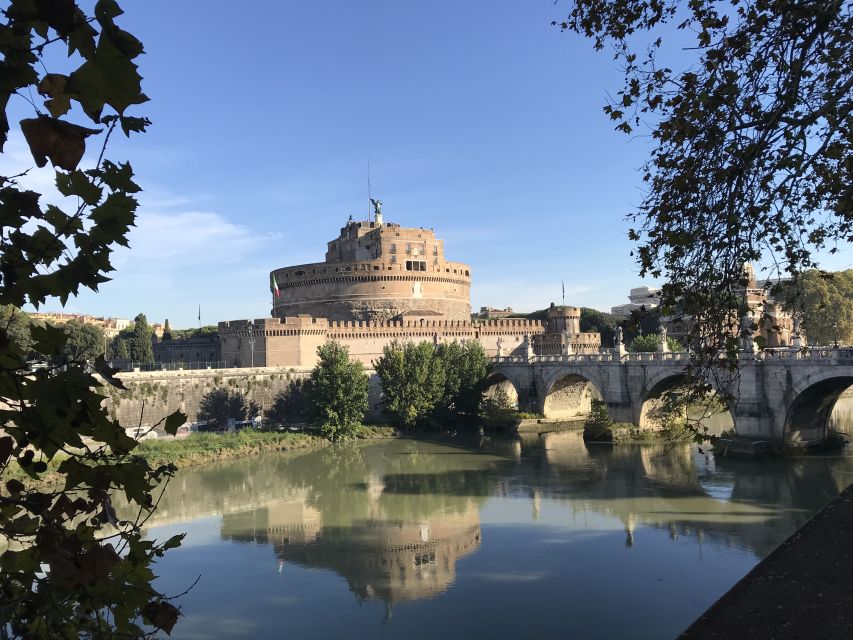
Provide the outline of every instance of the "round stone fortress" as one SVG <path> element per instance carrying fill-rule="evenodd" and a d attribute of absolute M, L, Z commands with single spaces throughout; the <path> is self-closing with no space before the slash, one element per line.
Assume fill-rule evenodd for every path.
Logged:
<path fill-rule="evenodd" d="M 398 224 L 382 222 L 381 203 L 375 202 L 376 212 L 374 221 L 350 221 L 341 230 L 339 237 L 329 242 L 324 262 L 305 264 L 280 268 L 271 272 L 270 284 L 273 295 L 272 317 L 283 318 L 304 315 L 336 321 L 386 321 L 396 319 L 428 319 L 470 322 L 470 266 L 445 260 L 442 240 L 436 239 L 433 230 L 402 227 Z"/>

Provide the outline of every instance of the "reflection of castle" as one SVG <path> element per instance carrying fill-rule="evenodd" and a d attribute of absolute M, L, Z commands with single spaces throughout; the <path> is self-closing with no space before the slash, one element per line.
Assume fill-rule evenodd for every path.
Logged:
<path fill-rule="evenodd" d="M 351 356 L 368 365 L 382 353 L 383 347 L 393 341 L 430 341 L 434 343 L 477 339 L 490 355 L 523 355 L 528 353 L 597 352 L 600 345 L 599 333 L 581 333 L 578 321 L 580 310 L 572 307 L 553 308 L 546 323 L 527 319 L 505 318 L 479 321 L 471 319 L 470 292 L 471 278 L 469 265 L 445 260 L 443 241 L 430 230 L 383 222 L 379 207 L 373 221 L 349 221 L 328 245 L 325 261 L 279 268 L 270 273 L 273 318 L 224 322 L 219 323 L 220 358 L 231 366 L 314 366 L 317 347 L 331 339 L 348 346 Z"/>
<path fill-rule="evenodd" d="M 368 519 L 357 521 L 348 526 L 322 526 L 322 514 L 301 502 L 283 502 L 250 511 L 223 516 L 221 535 L 223 539 L 274 545 L 276 555 L 283 564 L 294 563 L 305 567 L 331 569 L 346 579 L 351 589 L 360 599 L 382 599 L 389 603 L 433 597 L 443 592 L 454 582 L 456 561 L 476 550 L 480 543 L 479 513 L 476 504 L 470 503 L 462 513 L 444 513 L 413 522 Z"/>

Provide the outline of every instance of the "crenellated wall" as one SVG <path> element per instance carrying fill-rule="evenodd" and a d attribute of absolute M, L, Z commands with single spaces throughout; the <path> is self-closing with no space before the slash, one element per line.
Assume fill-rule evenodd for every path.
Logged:
<path fill-rule="evenodd" d="M 539 321 L 520 319 L 500 319 L 477 322 L 421 318 L 416 320 L 368 321 L 329 321 L 325 319 L 301 316 L 293 318 L 269 318 L 223 322 L 218 325 L 223 359 L 227 366 L 243 367 L 254 366 L 281 367 L 313 367 L 317 361 L 317 348 L 329 340 L 337 341 L 348 348 L 351 356 L 369 367 L 381 354 L 385 346 L 393 342 L 431 341 L 435 344 L 454 341 L 479 340 L 489 356 L 502 355 L 524 355 L 527 350 L 526 338 L 541 335 L 546 327 Z M 595 352 L 600 344 L 597 334 L 579 334 L 586 341 L 578 342 L 577 352 Z"/>

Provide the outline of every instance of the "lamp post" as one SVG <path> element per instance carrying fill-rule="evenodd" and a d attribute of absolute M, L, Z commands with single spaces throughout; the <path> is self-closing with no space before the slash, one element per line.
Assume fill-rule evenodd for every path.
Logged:
<path fill-rule="evenodd" d="M 254 331 L 253 327 L 250 327 L 249 332 L 249 339 L 251 355 L 251 367 L 254 368 L 254 341 L 255 343 L 254 335 Z"/>
<path fill-rule="evenodd" d="M 836 350 L 839 346 L 838 333 L 838 323 L 833 321 L 833 325 L 835 346 Z"/>

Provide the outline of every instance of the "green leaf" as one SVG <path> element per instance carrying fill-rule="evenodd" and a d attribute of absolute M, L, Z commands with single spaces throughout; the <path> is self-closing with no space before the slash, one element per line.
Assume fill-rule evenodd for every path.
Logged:
<path fill-rule="evenodd" d="M 100 201 L 102 193 L 102 189 L 91 181 L 85 173 L 79 170 L 76 170 L 69 173 L 56 172 L 56 182 L 58 191 L 66 196 L 79 196 L 83 202 L 91 206 L 96 204 Z"/>
<path fill-rule="evenodd" d="M 100 37 L 96 53 L 79 68 L 70 75 L 66 90 L 74 95 L 88 115 L 94 120 L 99 120 L 104 106 L 109 104 L 118 114 L 122 114 L 129 106 L 147 101 L 147 97 L 141 91 L 141 79 L 136 66 L 128 56 L 121 52 L 103 32 Z"/>

